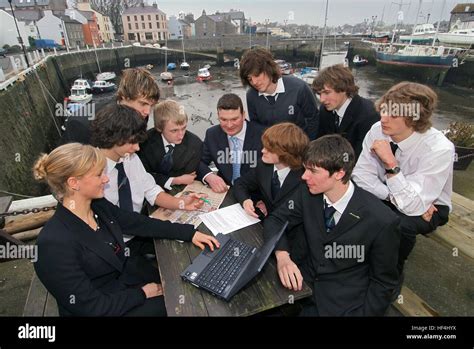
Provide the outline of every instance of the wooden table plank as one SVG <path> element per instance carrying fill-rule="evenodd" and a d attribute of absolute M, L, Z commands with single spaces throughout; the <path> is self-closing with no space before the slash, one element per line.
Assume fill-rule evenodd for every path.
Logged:
<path fill-rule="evenodd" d="M 187 243 L 181 243 L 176 241 L 156 239 L 155 244 L 156 255 L 163 288 L 166 308 L 169 316 L 208 316 L 203 298 L 196 294 L 193 286 L 182 281 L 179 275 L 191 262 L 187 250 Z"/>
<path fill-rule="evenodd" d="M 181 244 L 175 241 L 156 240 L 155 244 L 165 296 L 165 300 L 168 316 L 249 316 L 311 295 L 311 290 L 305 283 L 303 291 L 295 292 L 287 290 L 281 285 L 277 273 L 275 260 L 271 257 L 262 272 L 228 302 L 221 300 L 207 292 L 182 281 L 179 275 L 202 250 L 189 243 Z M 259 248 L 263 243 L 263 228 L 260 223 L 231 233 L 233 237 Z M 221 207 L 236 203 L 230 191 L 226 197 Z M 205 225 L 201 224 L 197 229 L 203 233 L 212 234 Z M 184 304 L 177 303 L 177 297 L 184 295 Z"/>

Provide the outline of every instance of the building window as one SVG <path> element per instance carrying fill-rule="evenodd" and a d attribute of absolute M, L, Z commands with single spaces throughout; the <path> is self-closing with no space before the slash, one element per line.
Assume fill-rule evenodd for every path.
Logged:
<path fill-rule="evenodd" d="M 157 22 L 157 28 L 160 29 L 160 24 L 161 23 Z"/>
<path fill-rule="evenodd" d="M 159 18 L 159 15 L 156 15 L 156 19 L 158 22 Z"/>
<path fill-rule="evenodd" d="M 151 21 L 151 15 L 148 15 L 148 20 Z"/>
<path fill-rule="evenodd" d="M 132 28 L 131 23 L 128 23 L 128 29 L 131 30 Z"/>
<path fill-rule="evenodd" d="M 142 29 L 145 29 L 145 23 L 142 22 Z"/>
<path fill-rule="evenodd" d="M 135 23 L 135 29 L 139 30 L 137 29 L 139 29 L 138 24 L 139 23 Z"/>
<path fill-rule="evenodd" d="M 152 29 L 152 23 L 150 21 L 149 25 L 149 29 Z"/>
<path fill-rule="evenodd" d="M 128 40 L 131 40 L 129 41 L 134 40 L 135 40 L 135 34 L 133 33 L 129 33 L 128 36 Z"/>
<path fill-rule="evenodd" d="M 127 21 L 130 22 L 130 16 L 127 16 Z"/>
<path fill-rule="evenodd" d="M 134 20 L 137 21 L 137 17 L 138 16 L 134 15 Z"/>
<path fill-rule="evenodd" d="M 144 15 L 141 15 L 141 20 L 144 21 Z"/>
<path fill-rule="evenodd" d="M 146 32 L 145 35 L 145 39 L 148 40 L 153 40 L 153 36 L 151 32 Z"/>

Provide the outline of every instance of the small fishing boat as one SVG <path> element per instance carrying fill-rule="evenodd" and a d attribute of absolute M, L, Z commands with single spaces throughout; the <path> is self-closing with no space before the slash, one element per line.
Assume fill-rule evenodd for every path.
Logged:
<path fill-rule="evenodd" d="M 116 84 L 112 82 L 108 81 L 102 81 L 96 80 L 98 81 L 95 81 L 92 88 L 92 92 L 95 93 L 102 93 L 114 91 L 116 88 Z"/>
<path fill-rule="evenodd" d="M 206 81 L 211 79 L 212 78 L 210 73 L 208 69 L 206 68 L 202 68 L 198 70 L 197 79 L 201 81 Z"/>
<path fill-rule="evenodd" d="M 116 74 L 113 72 L 103 72 L 98 74 L 97 73 L 96 80 L 103 81 L 107 81 L 112 80 L 116 78 Z"/>
<path fill-rule="evenodd" d="M 353 62 L 354 66 L 358 67 L 367 65 L 369 62 L 368 60 L 358 55 L 355 55 L 353 59 Z"/>
<path fill-rule="evenodd" d="M 88 93 L 87 94 L 86 88 L 82 87 L 72 87 L 71 90 L 71 94 L 69 97 L 69 101 L 73 103 L 76 103 L 85 104 L 91 101 L 92 99 L 92 94 Z"/>
<path fill-rule="evenodd" d="M 170 81 L 174 79 L 172 78 L 174 78 L 172 73 L 170 72 L 162 72 L 160 75 L 161 80 L 166 81 Z"/>

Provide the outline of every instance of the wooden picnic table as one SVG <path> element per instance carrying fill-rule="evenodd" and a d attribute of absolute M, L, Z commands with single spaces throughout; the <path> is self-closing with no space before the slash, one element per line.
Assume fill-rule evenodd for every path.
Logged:
<path fill-rule="evenodd" d="M 156 255 L 161 277 L 166 308 L 169 316 L 249 316 L 280 306 L 292 303 L 297 300 L 311 295 L 311 290 L 305 283 L 302 290 L 298 292 L 288 290 L 281 285 L 276 268 L 276 260 L 272 255 L 260 274 L 228 302 L 221 300 L 207 292 L 196 287 L 182 280 L 180 276 L 182 272 L 201 251 L 201 250 L 189 242 L 182 243 L 177 241 L 160 239 L 155 239 L 155 245 Z M 260 247 L 263 243 L 263 226 L 259 223 L 231 233 L 233 237 L 256 247 Z M 220 207 L 226 207 L 236 202 L 230 189 Z M 212 234 L 205 225 L 201 224 L 197 229 L 203 233 Z"/>

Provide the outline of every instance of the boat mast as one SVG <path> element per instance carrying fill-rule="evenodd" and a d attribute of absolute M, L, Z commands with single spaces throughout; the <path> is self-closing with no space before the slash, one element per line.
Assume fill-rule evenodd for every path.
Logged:
<path fill-rule="evenodd" d="M 421 8 L 422 2 L 422 0 L 419 0 L 419 4 L 415 20 L 415 23 L 412 31 L 412 35 L 410 36 L 410 40 L 409 45 L 412 45 L 413 37 L 415 30 L 416 27 L 418 23 L 418 19 Z"/>
<path fill-rule="evenodd" d="M 168 52 L 167 43 L 167 35 L 166 31 L 164 35 L 165 37 L 165 49 L 166 47 L 165 52 L 165 72 L 167 72 L 167 50 Z"/>
<path fill-rule="evenodd" d="M 437 35 L 439 31 L 440 24 L 444 10 L 446 2 L 446 0 L 443 0 L 442 6 L 439 19 L 437 25 L 435 34 L 433 39 L 432 46 L 433 47 L 434 47 L 437 37 Z"/>
<path fill-rule="evenodd" d="M 397 5 L 399 5 L 399 9 L 397 15 L 397 19 L 395 24 L 395 28 L 394 28 L 390 45 L 390 51 L 391 53 L 392 46 L 394 42 L 395 36 L 397 30 L 399 19 L 399 15 L 401 11 L 403 4 L 403 0 L 401 0 L 401 2 Z"/>
<path fill-rule="evenodd" d="M 95 41 L 93 41 L 94 49 L 94 51 L 95 55 L 98 68 L 99 72 L 100 74 L 101 72 L 101 70 L 97 54 L 96 50 L 97 50 L 95 43 Z"/>
<path fill-rule="evenodd" d="M 328 4 L 329 0 L 327 0 L 326 3 L 325 16 L 323 34 L 322 41 L 320 51 L 320 55 L 318 65 L 318 67 L 320 70 L 322 61 L 324 44 L 326 31 L 327 20 L 328 8 Z"/>
<path fill-rule="evenodd" d="M 183 58 L 183 62 L 186 62 L 185 54 L 184 45 L 184 34 L 183 32 L 182 39 L 182 44 Z"/>

